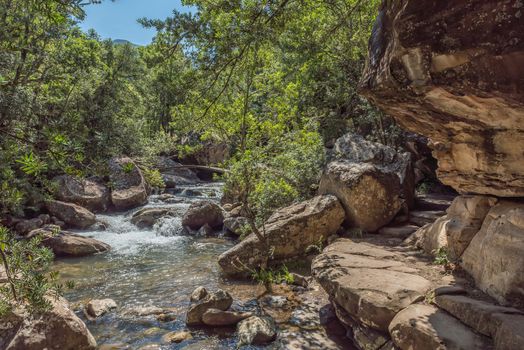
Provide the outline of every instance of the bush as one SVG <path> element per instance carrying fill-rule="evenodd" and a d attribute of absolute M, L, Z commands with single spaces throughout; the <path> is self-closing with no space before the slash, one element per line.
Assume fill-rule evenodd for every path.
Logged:
<path fill-rule="evenodd" d="M 7 228 L 0 226 L 0 255 L 3 268 L 7 275 L 7 283 L 0 287 L 0 316 L 8 312 L 13 305 L 19 305 L 24 304 L 30 312 L 45 311 L 52 306 L 46 297 L 58 297 L 61 293 L 64 287 L 58 281 L 58 272 L 52 272 L 50 269 L 54 256 L 51 250 L 41 245 L 41 237 L 35 237 L 29 240 L 16 240 Z M 68 284 L 70 288 L 73 285 Z"/>

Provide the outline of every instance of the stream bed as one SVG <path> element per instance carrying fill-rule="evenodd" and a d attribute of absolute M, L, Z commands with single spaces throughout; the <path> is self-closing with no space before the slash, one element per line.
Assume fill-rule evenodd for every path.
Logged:
<path fill-rule="evenodd" d="M 146 207 L 168 207 L 176 210 L 177 216 L 160 219 L 152 229 L 139 229 L 130 222 L 133 213 L 143 208 L 138 208 L 128 212 L 96 216 L 107 226 L 105 230 L 76 232 L 108 243 L 113 248 L 107 253 L 81 258 L 57 259 L 55 266 L 64 281 L 69 280 L 75 283 L 74 288 L 65 293 L 73 308 L 85 322 L 102 349 L 234 349 L 237 344 L 234 328 L 190 328 L 193 338 L 178 344 L 167 344 L 162 342 L 162 336 L 170 331 L 186 330 L 185 313 L 189 305 L 189 295 L 197 286 L 204 286 L 209 290 L 221 288 L 231 293 L 235 301 L 232 308 L 257 313 L 261 310 L 256 298 L 262 293 L 261 287 L 249 282 L 230 282 L 222 279 L 217 261 L 218 256 L 236 243 L 233 239 L 227 237 L 199 238 L 182 234 L 181 217 L 193 201 L 206 198 L 217 200 L 221 197 L 222 183 L 207 183 L 198 185 L 182 187 L 172 196 L 151 196 Z M 317 322 L 311 327 L 311 319 L 318 318 L 317 304 L 321 302 L 316 295 L 312 295 L 310 304 L 296 310 L 286 310 L 290 313 L 284 322 L 279 322 L 280 333 L 278 342 L 261 347 L 249 346 L 242 349 L 257 349 L 304 348 L 304 342 L 291 346 L 300 336 L 311 338 L 318 348 L 339 349 L 352 349 L 342 341 L 332 341 L 323 328 L 319 328 Z M 116 301 L 118 309 L 92 321 L 87 320 L 82 311 L 82 305 L 91 299 L 99 299 L 110 298 Z M 168 322 L 157 320 L 158 314 L 167 312 L 174 317 Z M 293 321 L 293 312 L 298 312 L 298 320 Z M 301 322 L 309 323 L 309 327 L 301 328 Z"/>

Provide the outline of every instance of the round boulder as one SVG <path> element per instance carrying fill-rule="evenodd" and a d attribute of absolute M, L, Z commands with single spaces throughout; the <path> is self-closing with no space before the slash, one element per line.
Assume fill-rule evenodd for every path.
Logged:
<path fill-rule="evenodd" d="M 96 223 L 96 217 L 92 212 L 85 208 L 78 205 L 72 203 L 68 203 L 55 200 L 50 201 L 46 202 L 46 207 L 50 214 L 56 217 L 70 226 L 81 229 L 85 229 L 91 226 Z"/>
<path fill-rule="evenodd" d="M 223 225 L 224 215 L 222 209 L 219 205 L 212 201 L 208 200 L 200 200 L 192 203 L 187 211 L 182 218 L 182 225 L 189 228 L 193 230 L 197 230 L 206 224 L 213 228 L 219 228 Z"/>
<path fill-rule="evenodd" d="M 82 206 L 94 212 L 105 211 L 108 209 L 110 202 L 110 193 L 107 187 L 91 179 L 82 179 L 67 175 L 63 175 L 55 178 L 54 180 L 57 185 L 56 197 L 61 201 L 74 203 Z"/>

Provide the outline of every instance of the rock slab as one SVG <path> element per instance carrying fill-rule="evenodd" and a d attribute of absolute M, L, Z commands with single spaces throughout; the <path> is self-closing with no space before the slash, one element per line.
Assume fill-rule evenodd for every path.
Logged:
<path fill-rule="evenodd" d="M 324 195 L 277 210 L 265 223 L 263 231 L 269 246 L 273 248 L 273 257 L 276 262 L 286 259 L 305 255 L 307 248 L 320 242 L 324 242 L 328 237 L 337 232 L 344 219 L 344 211 L 336 196 Z M 246 272 L 242 264 L 250 268 L 258 268 L 265 259 L 264 247 L 253 232 L 245 239 L 219 257 L 219 263 L 223 271 L 229 275 L 241 274 Z"/>
<path fill-rule="evenodd" d="M 417 275 L 416 270 L 395 259 L 399 257 L 394 253 L 366 243 L 355 243 L 348 239 L 339 239 L 325 249 L 312 263 L 312 273 L 315 278 L 332 299 L 352 317 L 359 322 L 369 327 L 386 333 L 390 323 L 397 313 L 411 304 L 424 298 L 426 293 L 431 287 L 431 283 L 423 277 Z"/>

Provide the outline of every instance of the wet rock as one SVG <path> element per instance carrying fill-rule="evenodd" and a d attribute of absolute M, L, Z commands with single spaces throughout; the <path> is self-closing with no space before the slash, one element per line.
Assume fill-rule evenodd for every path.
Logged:
<path fill-rule="evenodd" d="M 354 163 L 339 161 L 334 161 L 327 165 L 322 176 L 319 189 L 319 194 L 332 194 L 339 198 L 345 210 L 346 223 L 351 226 L 358 227 L 366 231 L 373 232 L 390 222 L 402 207 L 403 201 L 400 197 L 400 180 L 395 172 L 383 170 L 372 164 L 364 163 Z"/>
<path fill-rule="evenodd" d="M 329 195 L 324 195 L 277 210 L 266 222 L 264 226 L 267 244 L 273 248 L 273 259 L 277 261 L 305 255 L 309 247 L 324 241 L 331 235 L 337 232 L 344 218 L 344 211 L 336 197 Z M 250 268 L 258 267 L 265 259 L 265 248 L 253 232 L 244 240 L 220 256 L 219 263 L 224 273 L 231 275 L 245 273 L 245 269 L 238 261 Z"/>
<path fill-rule="evenodd" d="M 240 217 L 227 217 L 225 218 L 223 223 L 225 228 L 230 232 L 238 236 L 242 235 L 245 232 L 249 233 L 252 231 L 249 227 L 249 222 L 247 218 L 239 216 Z"/>
<path fill-rule="evenodd" d="M 521 1 L 505 2 L 498 1 L 487 3 L 481 0 L 471 2 L 411 0 L 388 2 L 380 9 L 370 42 L 369 60 L 361 84 L 361 91 L 371 102 L 396 119 L 403 128 L 430 138 L 433 153 L 439 164 L 438 175 L 441 181 L 462 193 L 490 194 L 503 197 L 524 197 L 524 165 L 520 150 L 524 149 L 524 91 L 516 88 L 524 77 L 522 47 L 522 40 L 515 34 L 524 32 Z"/>
<path fill-rule="evenodd" d="M 178 331 L 174 332 L 170 332 L 166 334 L 162 337 L 162 341 L 165 343 L 180 343 L 184 341 L 192 339 L 193 337 L 190 332 L 186 331 Z"/>
<path fill-rule="evenodd" d="M 144 346 L 143 346 L 138 349 L 139 350 L 161 350 L 162 348 L 160 344 L 149 344 Z"/>
<path fill-rule="evenodd" d="M 211 292 L 205 297 L 188 308 L 186 322 L 189 326 L 194 325 L 198 325 L 203 323 L 202 317 L 205 312 L 210 309 L 216 309 L 224 311 L 228 310 L 232 304 L 233 300 L 230 294 L 227 292 L 220 289 L 214 292 Z"/>
<path fill-rule="evenodd" d="M 169 322 L 173 321 L 177 319 L 177 315 L 173 313 L 162 313 L 158 315 L 157 315 L 156 319 L 161 322 Z"/>
<path fill-rule="evenodd" d="M 97 318 L 111 311 L 112 310 L 117 308 L 117 305 L 115 301 L 111 299 L 94 299 L 89 301 L 85 307 L 84 311 L 87 317 L 93 319 Z"/>
<path fill-rule="evenodd" d="M 62 231 L 57 225 L 47 225 L 40 229 L 31 231 L 26 237 L 31 238 L 38 235 L 42 237 L 42 244 L 52 250 L 55 256 L 65 256 L 74 257 L 90 255 L 103 252 L 110 250 L 110 245 L 92 238 L 86 237 L 66 231 Z"/>
<path fill-rule="evenodd" d="M 62 175 L 53 179 L 57 186 L 56 198 L 61 201 L 74 203 L 94 212 L 105 211 L 107 210 L 110 204 L 110 192 L 107 187 L 91 179 L 83 179 L 67 175 Z"/>
<path fill-rule="evenodd" d="M 273 341 L 277 335 L 276 325 L 272 318 L 266 317 L 252 316 L 240 322 L 237 326 L 237 333 L 239 340 L 239 345 L 248 345 L 252 344 L 257 345 L 264 344 Z"/>
<path fill-rule="evenodd" d="M 252 316 L 252 314 L 247 312 L 226 311 L 215 309 L 209 309 L 203 314 L 202 319 L 203 323 L 208 326 L 228 326 L 235 325 L 239 322 L 247 318 Z"/>
<path fill-rule="evenodd" d="M 397 314 L 390 324 L 389 329 L 392 339 L 397 347 L 403 350 L 414 349 L 492 349 L 492 343 L 489 338 L 478 335 L 469 328 L 456 319 L 445 312 L 433 306 L 418 304 L 408 306 L 408 307 Z"/>
<path fill-rule="evenodd" d="M 213 236 L 215 232 L 215 231 L 210 225 L 206 223 L 197 231 L 196 236 L 200 237 L 204 237 Z"/>
<path fill-rule="evenodd" d="M 134 213 L 131 219 L 131 223 L 135 225 L 140 228 L 147 228 L 151 227 L 161 218 L 167 216 L 175 216 L 176 212 L 170 208 L 144 208 Z"/>
<path fill-rule="evenodd" d="M 97 346 L 96 342 L 84 323 L 77 317 L 73 311 L 69 309 L 68 303 L 63 298 L 57 299 L 53 298 L 49 298 L 52 307 L 49 311 L 37 313 L 30 317 L 28 312 L 20 308 L 16 308 L 12 310 L 7 314 L 0 318 L 0 349 L 11 350 L 39 350 L 46 349 L 81 350 L 95 350 Z"/>
<path fill-rule="evenodd" d="M 144 337 L 149 337 L 157 335 L 163 332 L 163 329 L 158 327 L 151 327 L 142 332 L 141 335 Z"/>
<path fill-rule="evenodd" d="M 126 157 L 122 157 L 120 158 L 113 158 L 109 161 L 110 177 L 112 185 L 111 201 L 117 210 L 125 210 L 137 207 L 147 203 L 147 186 L 141 171 L 131 159 Z"/>
<path fill-rule="evenodd" d="M 315 258 L 312 264 L 312 273 L 315 278 L 332 299 L 356 320 L 371 328 L 385 332 L 396 313 L 413 303 L 423 299 L 426 293 L 431 287 L 430 281 L 416 274 L 418 271 L 397 260 L 398 256 L 394 253 L 367 243 L 355 243 L 348 239 L 340 239 L 326 248 L 323 253 Z"/>
<path fill-rule="evenodd" d="M 480 230 L 473 238 L 463 254 L 461 266 L 475 278 L 476 286 L 504 304 L 509 303 L 518 307 L 524 307 L 524 268 L 524 211 L 524 204 L 519 202 L 501 201 L 490 209 L 484 221 Z"/>
<path fill-rule="evenodd" d="M 201 300 L 207 296 L 209 294 L 206 288 L 201 286 L 199 287 L 197 287 L 192 293 L 190 297 L 190 301 L 192 302 L 196 302 Z"/>
<path fill-rule="evenodd" d="M 96 222 L 96 218 L 94 214 L 85 208 L 75 204 L 71 203 L 62 202 L 60 201 L 52 200 L 47 202 L 46 203 L 46 207 L 50 214 L 58 218 L 63 221 L 68 225 L 72 226 L 76 228 L 83 229 L 88 228 Z"/>
<path fill-rule="evenodd" d="M 484 301 L 476 300 L 464 295 L 440 295 L 435 297 L 435 303 L 442 309 L 454 316 L 479 333 L 492 337 L 496 336 L 497 332 L 500 328 L 500 320 L 495 316 L 503 314 L 519 314 L 524 318 L 524 312 L 518 310 L 514 308 L 504 307 L 488 303 Z"/>
<path fill-rule="evenodd" d="M 188 227 L 193 230 L 197 230 L 206 224 L 207 224 L 213 228 L 220 228 L 223 223 L 224 217 L 222 209 L 219 205 L 212 201 L 208 200 L 200 200 L 202 201 L 193 202 L 187 211 L 182 218 L 182 225 Z"/>

